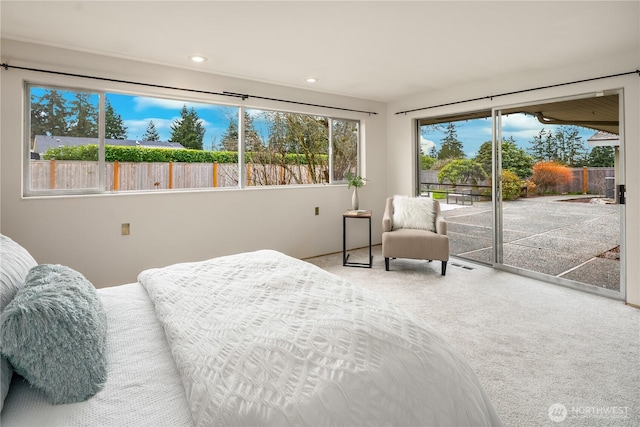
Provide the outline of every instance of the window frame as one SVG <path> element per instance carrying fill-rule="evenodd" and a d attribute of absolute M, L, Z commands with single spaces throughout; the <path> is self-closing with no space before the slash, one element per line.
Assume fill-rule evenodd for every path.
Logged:
<path fill-rule="evenodd" d="M 362 119 L 345 118 L 313 112 L 279 109 L 269 106 L 249 106 L 245 104 L 221 102 L 215 99 L 205 99 L 197 97 L 181 96 L 174 93 L 155 93 L 124 88 L 101 89 L 72 84 L 54 84 L 29 80 L 23 80 L 24 98 L 23 171 L 22 193 L 25 198 L 123 194 L 145 194 L 161 192 L 166 193 L 197 191 L 241 190 L 262 188 L 311 187 L 325 185 L 346 185 L 346 180 L 334 180 L 332 127 L 335 121 L 341 121 L 357 123 L 356 154 L 356 174 L 360 174 L 361 164 Z M 238 182 L 237 186 L 221 187 L 205 187 L 177 188 L 157 190 L 140 189 L 136 190 L 110 190 L 106 188 L 105 130 L 106 122 L 106 98 L 111 93 L 120 95 L 135 96 L 173 100 L 188 103 L 198 103 L 237 108 L 238 116 Z M 87 93 L 98 96 L 98 167 L 99 171 L 98 186 L 87 189 L 31 189 L 31 113 L 32 107 L 31 92 L 32 88 Z M 327 143 L 329 178 L 327 183 L 260 185 L 247 185 L 244 139 L 245 128 L 243 119 L 246 109 L 251 109 L 325 118 L 329 124 Z"/>

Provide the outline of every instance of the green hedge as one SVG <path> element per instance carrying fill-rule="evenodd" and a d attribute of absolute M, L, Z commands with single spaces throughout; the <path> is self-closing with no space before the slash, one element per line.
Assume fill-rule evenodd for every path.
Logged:
<path fill-rule="evenodd" d="M 238 153 L 227 151 L 209 151 L 199 150 L 117 146 L 106 145 L 105 150 L 105 158 L 107 162 L 119 161 L 124 162 L 169 162 L 192 163 L 238 163 Z M 63 160 L 98 161 L 98 145 L 87 145 L 85 146 L 65 146 L 48 149 L 43 155 L 43 159 L 48 160 L 52 159 Z M 245 157 L 245 163 L 258 162 L 268 164 L 281 164 L 281 154 L 267 155 L 263 153 L 246 152 Z M 303 154 L 285 154 L 285 164 L 308 164 L 308 158 Z M 314 157 L 316 164 L 321 163 L 325 165 L 328 161 L 328 156 L 323 153 Z"/>

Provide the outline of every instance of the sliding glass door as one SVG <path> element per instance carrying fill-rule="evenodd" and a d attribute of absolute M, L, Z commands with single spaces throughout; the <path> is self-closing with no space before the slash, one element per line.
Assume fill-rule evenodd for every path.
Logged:
<path fill-rule="evenodd" d="M 624 281 L 621 277 L 622 228 L 623 208 L 618 192 L 623 174 L 623 135 L 619 109 L 621 94 L 616 93 L 496 109 L 492 111 L 494 159 L 493 182 L 494 202 L 494 266 L 554 283 L 615 298 L 624 298 Z M 530 169 L 521 162 L 517 145 L 517 134 L 529 140 L 527 152 L 535 160 Z"/>
<path fill-rule="evenodd" d="M 622 92 L 614 91 L 567 99 L 510 106 L 452 116 L 418 119 L 418 195 L 438 199 L 448 224 L 451 255 L 542 280 L 615 298 L 625 298 L 624 280 L 621 265 L 624 261 L 623 204 L 620 194 L 623 175 L 624 127 L 621 121 Z"/>

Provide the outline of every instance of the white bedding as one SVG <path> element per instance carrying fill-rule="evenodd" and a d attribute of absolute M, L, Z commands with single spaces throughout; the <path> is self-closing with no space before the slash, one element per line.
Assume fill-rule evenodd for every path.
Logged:
<path fill-rule="evenodd" d="M 463 426 L 502 425 L 476 376 L 464 360 L 439 334 L 390 304 L 312 265 L 273 251 L 259 251 L 193 263 L 180 264 L 141 272 L 139 280 L 146 288 L 162 323 L 185 388 L 195 425 L 428 425 Z"/>
<path fill-rule="evenodd" d="M 161 325 L 157 321 L 153 307 L 144 288 L 137 283 L 98 290 L 107 315 L 107 353 L 109 373 L 105 387 L 93 397 L 84 402 L 65 405 L 50 405 L 42 394 L 29 386 L 21 377 L 15 375 L 10 391 L 5 401 L 0 422 L 3 427 L 14 426 L 36 427 L 41 426 L 186 426 L 193 425 L 185 394 Z"/>
<path fill-rule="evenodd" d="M 317 267 L 273 251 L 262 251 L 182 264 L 141 272 L 138 283 L 99 290 L 108 322 L 107 353 L 109 372 L 106 387 L 84 403 L 51 406 L 41 395 L 15 375 L 1 414 L 1 426 L 118 426 L 309 425 L 498 426 L 502 425 L 479 381 L 466 362 L 438 333 L 381 299 Z"/>

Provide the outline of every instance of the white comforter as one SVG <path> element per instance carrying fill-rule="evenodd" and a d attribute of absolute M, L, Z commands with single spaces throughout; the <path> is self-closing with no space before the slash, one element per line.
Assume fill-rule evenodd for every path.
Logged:
<path fill-rule="evenodd" d="M 411 425 L 472 426 L 502 425 L 476 376 L 460 355 L 436 332 L 387 302 L 312 265 L 273 251 L 249 253 L 143 271 L 138 279 L 147 290 L 162 324 L 183 382 L 193 419 L 197 425 Z"/>

